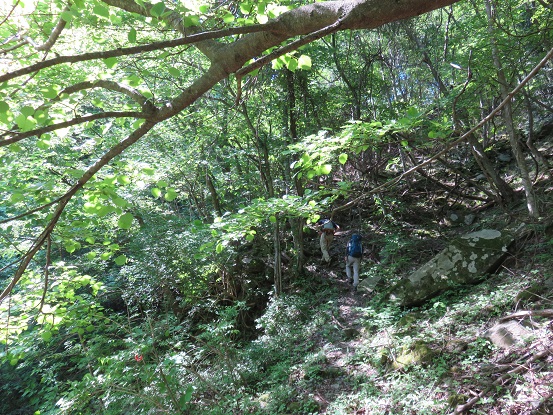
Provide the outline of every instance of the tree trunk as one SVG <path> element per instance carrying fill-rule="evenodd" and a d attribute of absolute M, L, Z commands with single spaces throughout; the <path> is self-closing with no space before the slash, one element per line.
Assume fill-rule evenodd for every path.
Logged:
<path fill-rule="evenodd" d="M 284 126 L 291 143 L 297 142 L 298 133 L 297 132 L 297 116 L 296 105 L 295 82 L 295 77 L 293 72 L 286 69 L 285 74 L 287 94 L 287 100 L 285 105 L 284 118 Z M 303 228 L 306 221 L 302 218 L 292 218 L 289 220 L 292 230 L 294 249 L 296 253 L 295 262 L 295 269 L 297 273 L 301 273 L 305 262 L 304 249 Z M 303 197 L 304 193 L 303 182 L 295 176 L 292 179 L 294 183 L 295 191 L 298 196 Z M 288 176 L 291 177 L 293 175 L 288 170 Z M 287 165 L 290 166 L 292 162 L 288 162 Z"/>
<path fill-rule="evenodd" d="M 502 113 L 505 126 L 508 135 L 512 151 L 515 157 L 521 176 L 521 180 L 524 188 L 527 204 L 528 212 L 530 216 L 535 218 L 539 217 L 539 212 L 536 201 L 534 196 L 532 183 L 528 171 L 524 155 L 514 126 L 511 102 L 509 100 L 504 107 Z M 488 27 L 490 38 L 493 62 L 497 72 L 501 94 L 503 100 L 507 99 L 509 95 L 508 84 L 501 62 L 495 36 L 495 30 L 493 25 L 494 17 L 494 11 L 490 0 L 485 0 L 486 13 L 488 18 Z"/>
<path fill-rule="evenodd" d="M 210 192 L 212 199 L 213 206 L 216 213 L 217 213 L 219 217 L 222 216 L 222 211 L 220 203 L 219 197 L 215 188 L 211 175 L 207 169 L 206 168 L 205 176 L 206 184 Z"/>
<path fill-rule="evenodd" d="M 526 139 L 526 145 L 529 149 L 538 164 L 543 166 L 544 168 L 548 170 L 551 168 L 547 160 L 540 152 L 536 147 L 534 143 L 534 127 L 533 106 L 529 95 L 526 88 L 524 88 L 523 93 L 524 98 L 528 113 L 528 135 Z M 536 177 L 538 173 L 536 170 Z"/>
<path fill-rule="evenodd" d="M 279 215 L 275 215 L 276 219 L 273 229 L 274 255 L 274 282 L 275 296 L 278 297 L 282 294 L 282 258 L 280 240 L 280 227 L 279 222 L 280 220 Z"/>

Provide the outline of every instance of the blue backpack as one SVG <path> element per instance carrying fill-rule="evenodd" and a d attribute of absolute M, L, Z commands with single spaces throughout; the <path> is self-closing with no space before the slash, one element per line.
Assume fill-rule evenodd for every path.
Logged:
<path fill-rule="evenodd" d="M 362 257 L 363 251 L 362 242 L 361 244 L 362 237 L 358 234 L 353 234 L 348 244 L 348 249 L 347 251 L 348 255 L 353 257 L 358 258 Z"/>

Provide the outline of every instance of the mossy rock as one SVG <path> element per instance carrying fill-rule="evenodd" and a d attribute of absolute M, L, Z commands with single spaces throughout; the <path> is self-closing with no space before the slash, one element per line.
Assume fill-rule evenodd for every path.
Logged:
<path fill-rule="evenodd" d="M 395 359 L 392 363 L 392 369 L 400 370 L 413 365 L 426 365 L 432 360 L 436 353 L 435 351 L 430 348 L 428 344 L 423 341 L 417 341 L 411 345 L 404 347 L 402 351 Z"/>
<path fill-rule="evenodd" d="M 459 405 L 465 404 L 470 398 L 466 395 L 462 394 L 453 393 L 449 395 L 448 400 L 448 404 L 453 408 L 457 407 Z"/>
<path fill-rule="evenodd" d="M 496 271 L 507 255 L 508 251 L 514 240 L 514 235 L 509 232 L 489 229 L 485 229 L 480 231 L 467 234 L 455 239 L 442 251 L 407 278 L 403 279 L 389 289 L 385 296 L 386 300 L 401 306 L 411 307 L 420 305 L 432 298 L 452 288 L 460 285 L 475 284 L 483 280 L 488 275 Z"/>

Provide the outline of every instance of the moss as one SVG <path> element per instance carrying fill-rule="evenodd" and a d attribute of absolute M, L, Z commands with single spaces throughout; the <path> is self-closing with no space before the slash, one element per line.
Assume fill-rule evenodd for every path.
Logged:
<path fill-rule="evenodd" d="M 429 363 L 432 359 L 436 353 L 428 346 L 428 344 L 422 341 L 418 341 L 407 347 L 404 347 L 402 351 L 396 358 L 392 363 L 392 368 L 397 370 L 402 369 L 408 366 L 415 365 L 423 365 Z"/>

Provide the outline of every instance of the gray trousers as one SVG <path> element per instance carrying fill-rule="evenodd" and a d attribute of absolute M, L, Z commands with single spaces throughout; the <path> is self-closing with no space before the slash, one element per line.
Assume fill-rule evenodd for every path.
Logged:
<path fill-rule="evenodd" d="M 361 258 L 357 258 L 350 256 L 348 256 L 346 262 L 346 274 L 348 278 L 348 280 L 352 280 L 352 272 L 351 268 L 353 268 L 353 286 L 357 287 L 359 283 L 359 274 Z"/>

